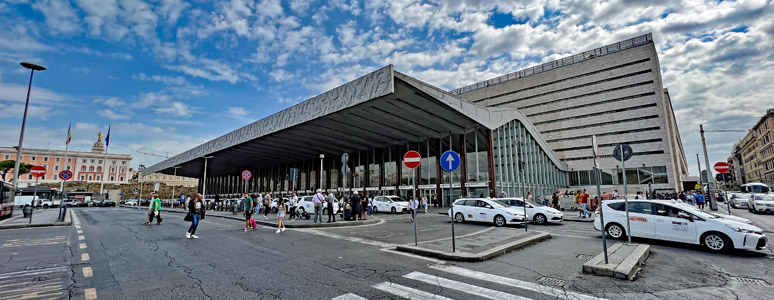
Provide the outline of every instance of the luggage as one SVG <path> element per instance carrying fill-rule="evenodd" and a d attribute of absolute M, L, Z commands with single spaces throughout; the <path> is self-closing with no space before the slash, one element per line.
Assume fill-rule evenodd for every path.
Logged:
<path fill-rule="evenodd" d="M 252 218 L 250 218 L 250 223 L 252 228 L 257 228 L 257 224 L 255 220 Z"/>

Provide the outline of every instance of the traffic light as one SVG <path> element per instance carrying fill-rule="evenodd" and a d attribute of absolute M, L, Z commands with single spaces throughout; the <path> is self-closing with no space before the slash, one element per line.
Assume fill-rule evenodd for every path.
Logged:
<path fill-rule="evenodd" d="M 716 174 L 716 180 L 719 181 L 726 181 L 724 182 L 733 181 L 733 178 L 734 180 L 733 174 L 729 173 L 720 173 Z"/>

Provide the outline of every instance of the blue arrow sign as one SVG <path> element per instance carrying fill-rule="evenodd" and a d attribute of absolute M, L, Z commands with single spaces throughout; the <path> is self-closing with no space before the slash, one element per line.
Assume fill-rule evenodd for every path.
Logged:
<path fill-rule="evenodd" d="M 440 162 L 441 168 L 448 172 L 452 172 L 459 168 L 461 162 L 460 157 L 456 152 L 452 151 L 446 151 L 441 155 Z"/>

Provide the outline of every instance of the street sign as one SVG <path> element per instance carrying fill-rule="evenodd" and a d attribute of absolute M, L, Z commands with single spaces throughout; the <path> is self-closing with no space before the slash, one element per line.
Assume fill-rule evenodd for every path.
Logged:
<path fill-rule="evenodd" d="M 349 157 L 348 153 L 343 153 L 341 159 L 342 163 L 345 164 L 348 162 L 349 158 Z"/>
<path fill-rule="evenodd" d="M 242 173 L 242 177 L 244 180 L 248 180 L 252 177 L 252 173 L 248 170 L 244 170 Z"/>
<path fill-rule="evenodd" d="M 139 191 L 139 189 L 135 187 L 134 189 L 134 193 L 138 193 Z"/>
<path fill-rule="evenodd" d="M 633 151 L 631 147 L 627 144 L 619 144 L 614 148 L 613 155 L 614 158 L 619 161 L 624 161 L 628 160 L 632 157 L 633 153 Z"/>
<path fill-rule="evenodd" d="M 696 184 L 695 187 L 695 189 L 702 189 L 703 187 L 704 186 L 700 184 Z"/>
<path fill-rule="evenodd" d="M 40 177 L 45 176 L 46 172 L 46 169 L 42 166 L 35 166 L 30 169 L 30 174 L 35 177 Z"/>
<path fill-rule="evenodd" d="M 440 160 L 441 168 L 448 172 L 452 172 L 459 168 L 460 164 L 460 157 L 456 152 L 452 151 L 446 151 L 441 155 Z"/>
<path fill-rule="evenodd" d="M 720 173 L 727 173 L 730 169 L 730 167 L 728 163 L 724 162 L 719 162 L 714 165 L 715 172 L 716 171 Z"/>
<path fill-rule="evenodd" d="M 598 145 L 597 140 L 595 135 L 592 135 L 592 142 L 593 154 L 595 158 L 599 158 L 599 156 Z"/>
<path fill-rule="evenodd" d="M 65 171 L 60 172 L 58 176 L 59 178 L 63 180 L 67 180 L 71 179 L 73 175 L 71 171 L 67 170 L 63 170 Z"/>
<path fill-rule="evenodd" d="M 407 151 L 403 158 L 404 164 L 407 168 L 413 169 L 419 166 L 421 161 L 421 157 L 419 153 L 416 151 Z"/>

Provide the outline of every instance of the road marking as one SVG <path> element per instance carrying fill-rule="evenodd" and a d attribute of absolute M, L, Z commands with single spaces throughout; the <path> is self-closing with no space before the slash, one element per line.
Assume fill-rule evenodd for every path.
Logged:
<path fill-rule="evenodd" d="M 84 290 L 84 296 L 86 300 L 90 300 L 97 299 L 97 295 L 96 290 L 95 288 L 89 288 Z"/>
<path fill-rule="evenodd" d="M 89 261 L 90 259 L 90 258 L 88 253 L 85 253 L 81 254 L 81 260 L 84 261 Z"/>
<path fill-rule="evenodd" d="M 328 238 L 343 240 L 351 242 L 360 243 L 375 246 L 382 248 L 395 248 L 396 246 L 395 244 L 385 243 L 366 239 L 355 237 L 347 237 L 339 235 L 335 233 L 329 232 L 323 232 L 316 229 L 297 229 L 297 231 L 300 231 L 321 236 Z"/>
<path fill-rule="evenodd" d="M 78 231 L 77 229 L 77 233 L 79 234 L 83 234 L 83 231 L 79 229 Z"/>
<path fill-rule="evenodd" d="M 84 277 L 88 278 L 93 276 L 93 272 L 91 267 L 85 267 L 82 269 L 83 275 Z"/>
<path fill-rule="evenodd" d="M 331 299 L 332 300 L 366 300 L 368 299 L 364 298 L 352 293 L 348 293 Z"/>
<path fill-rule="evenodd" d="M 48 245 L 58 244 L 66 242 L 67 238 L 66 236 L 57 236 L 52 238 L 46 238 L 24 239 L 12 239 L 6 240 L 6 242 L 0 247 L 4 248 L 17 247 L 31 246 Z"/>
<path fill-rule="evenodd" d="M 69 283 L 70 268 L 66 267 L 53 267 L 53 268 L 30 270 L 20 271 L 0 274 L 0 299 L 32 299 L 53 298 L 60 299 L 62 294 L 67 291 L 66 279 Z"/>
<path fill-rule="evenodd" d="M 457 275 L 500 284 L 518 288 L 537 292 L 560 299 L 579 300 L 604 299 L 593 296 L 564 291 L 564 290 L 534 283 L 496 275 L 449 265 L 430 265 L 429 267 L 433 269 L 442 271 Z"/>
<path fill-rule="evenodd" d="M 29 270 L 14 272 L 0 274 L 0 280 L 11 277 L 19 276 L 38 275 L 50 273 L 67 271 L 69 270 L 65 267 L 54 267 L 54 268 L 34 270 Z"/>
<path fill-rule="evenodd" d="M 448 279 L 415 271 L 405 275 L 402 277 L 420 281 L 447 289 L 450 289 L 490 299 L 503 299 L 526 300 L 532 300 L 529 298 L 523 297 L 486 288 Z"/>
<path fill-rule="evenodd" d="M 83 240 L 86 238 L 82 235 L 79 235 L 78 238 L 79 240 Z"/>
<path fill-rule="evenodd" d="M 452 300 L 452 299 L 437 295 L 426 292 L 401 285 L 389 282 L 383 282 L 372 286 L 373 288 L 378 289 L 383 291 L 403 298 L 412 299 L 429 299 L 448 300 Z"/>
<path fill-rule="evenodd" d="M 80 249 L 86 249 L 87 247 L 88 246 L 84 243 L 80 243 L 79 246 Z"/>

